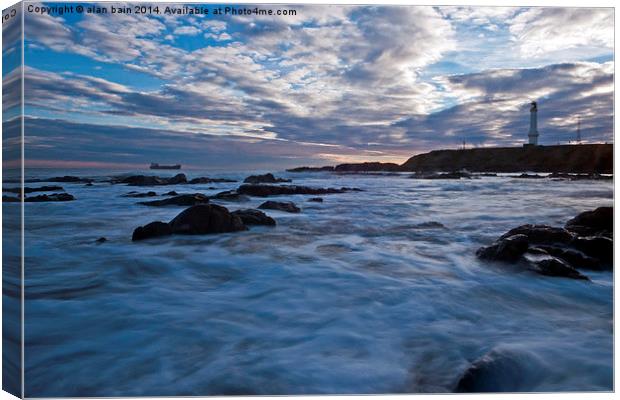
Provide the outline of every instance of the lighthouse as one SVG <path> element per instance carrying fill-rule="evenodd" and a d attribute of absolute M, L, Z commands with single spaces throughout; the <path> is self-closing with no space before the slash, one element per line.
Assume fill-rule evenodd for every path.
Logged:
<path fill-rule="evenodd" d="M 529 146 L 538 146 L 538 139 L 539 135 L 537 129 L 537 103 L 532 100 L 530 110 L 530 127 L 528 135 L 529 141 Z"/>

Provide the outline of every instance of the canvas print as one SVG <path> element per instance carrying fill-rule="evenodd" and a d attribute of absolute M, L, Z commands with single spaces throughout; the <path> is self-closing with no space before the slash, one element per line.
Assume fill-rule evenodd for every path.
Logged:
<path fill-rule="evenodd" d="M 613 391 L 613 277 L 614 9 L 610 8 L 268 4 L 23 2 L 3 10 L 3 203 L 3 356 L 3 389 L 19 397 L 173 396 Z"/>

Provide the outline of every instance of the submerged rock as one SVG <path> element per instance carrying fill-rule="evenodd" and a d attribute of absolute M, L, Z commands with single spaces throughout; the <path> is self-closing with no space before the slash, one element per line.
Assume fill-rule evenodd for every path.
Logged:
<path fill-rule="evenodd" d="M 132 241 L 137 241 L 151 238 L 170 235 L 172 234 L 172 230 L 169 224 L 160 221 L 156 221 L 148 224 L 144 226 L 141 226 L 135 229 L 132 236 Z"/>
<path fill-rule="evenodd" d="M 291 180 L 289 179 L 280 178 L 276 178 L 273 174 L 269 173 L 261 175 L 254 175 L 247 177 L 244 181 L 244 183 L 249 183 L 253 184 L 262 183 L 278 183 L 291 182 Z"/>
<path fill-rule="evenodd" d="M 95 243 L 100 244 L 101 244 L 107 241 L 107 238 L 103 237 L 98 238 L 95 242 Z"/>
<path fill-rule="evenodd" d="M 230 190 L 228 191 L 224 191 L 216 194 L 212 196 L 210 196 L 210 199 L 216 200 L 229 201 L 234 201 L 238 202 L 249 201 L 250 199 L 248 196 L 240 194 L 236 191 L 234 190 Z"/>
<path fill-rule="evenodd" d="M 187 194 L 174 196 L 166 199 L 142 202 L 137 203 L 139 204 L 149 206 L 167 206 L 171 205 L 180 206 L 190 206 L 200 204 L 204 204 L 209 203 L 209 198 L 203 194 L 197 193 L 195 194 Z"/>
<path fill-rule="evenodd" d="M 187 183 L 192 184 L 199 184 L 220 183 L 232 183 L 237 181 L 235 180 L 223 178 L 217 178 L 201 177 L 197 177 L 199 178 L 194 178 Z"/>
<path fill-rule="evenodd" d="M 313 197 L 308 199 L 309 202 L 318 202 L 322 203 L 324 201 L 323 198 L 319 197 Z"/>
<path fill-rule="evenodd" d="M 410 176 L 410 178 L 417 179 L 427 179 L 431 180 L 440 179 L 471 179 L 472 175 L 466 172 L 454 171 L 456 172 L 442 173 L 416 173 Z"/>
<path fill-rule="evenodd" d="M 574 232 L 582 236 L 602 235 L 611 237 L 613 230 L 613 207 L 600 207 L 594 210 L 583 212 L 570 220 L 566 223 L 565 228 L 569 231 Z"/>
<path fill-rule="evenodd" d="M 119 178 L 111 182 L 116 183 L 126 184 L 130 186 L 150 186 L 167 185 L 182 184 L 187 183 L 187 179 L 185 175 L 181 173 L 171 177 L 163 177 L 142 175 L 138 175 L 120 178 Z"/>
<path fill-rule="evenodd" d="M 2 197 L 2 201 L 5 202 L 21 202 L 21 199 L 17 197 L 11 196 L 7 196 L 3 195 Z"/>
<path fill-rule="evenodd" d="M 63 187 L 59 186 L 42 186 L 40 187 L 31 188 L 29 187 L 24 187 L 23 190 L 24 193 L 42 192 L 51 191 L 64 191 Z M 17 193 L 18 194 L 22 192 L 22 188 L 16 187 L 18 188 L 3 188 L 3 192 L 13 193 Z"/>
<path fill-rule="evenodd" d="M 360 189 L 346 188 L 339 189 L 331 188 L 315 188 L 303 186 L 291 185 L 270 185 L 248 184 L 244 184 L 237 189 L 237 193 L 259 197 L 265 197 L 279 195 L 290 195 L 301 194 L 318 195 L 342 193 L 349 191 L 354 191 Z"/>
<path fill-rule="evenodd" d="M 489 247 L 480 248 L 476 253 L 479 258 L 483 259 L 501 261 L 507 261 L 511 262 L 519 260 L 523 254 L 528 250 L 528 236 L 521 234 L 516 234 L 500 239 Z"/>
<path fill-rule="evenodd" d="M 57 194 L 53 194 L 49 195 L 45 194 L 32 197 L 27 197 L 23 200 L 26 202 L 57 202 L 72 201 L 76 199 L 71 194 L 65 193 L 59 193 Z"/>
<path fill-rule="evenodd" d="M 271 201 L 267 201 L 263 203 L 257 208 L 262 209 L 269 209 L 278 210 L 291 213 L 298 213 L 302 210 L 292 202 L 283 202 Z"/>
<path fill-rule="evenodd" d="M 414 229 L 448 229 L 444 225 L 438 222 L 434 221 L 430 221 L 428 222 L 420 223 L 413 226 Z"/>
<path fill-rule="evenodd" d="M 185 210 L 175 217 L 169 224 L 174 234 L 200 234 L 223 233 L 247 230 L 247 228 L 239 217 L 230 213 L 226 208 L 218 205 L 210 204 L 202 204 L 193 206 Z"/>
<path fill-rule="evenodd" d="M 134 192 L 130 192 L 123 195 L 121 197 L 141 198 L 148 197 L 152 197 L 157 196 L 156 192 L 152 191 L 151 191 L 144 193 Z"/>
<path fill-rule="evenodd" d="M 267 215 L 263 212 L 259 210 L 253 209 L 243 209 L 232 212 L 231 214 L 239 217 L 245 225 L 260 225 L 275 226 L 277 222 L 272 218 Z"/>
<path fill-rule="evenodd" d="M 161 194 L 163 195 L 161 196 L 178 196 L 178 193 L 175 191 L 170 191 L 166 193 Z"/>

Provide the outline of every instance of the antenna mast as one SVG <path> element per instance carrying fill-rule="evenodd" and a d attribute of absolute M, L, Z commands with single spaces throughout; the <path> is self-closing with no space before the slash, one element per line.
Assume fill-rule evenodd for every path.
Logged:
<path fill-rule="evenodd" d="M 581 133 L 580 122 L 580 118 L 578 115 L 577 127 L 577 131 L 576 142 L 579 144 L 581 144 Z"/>

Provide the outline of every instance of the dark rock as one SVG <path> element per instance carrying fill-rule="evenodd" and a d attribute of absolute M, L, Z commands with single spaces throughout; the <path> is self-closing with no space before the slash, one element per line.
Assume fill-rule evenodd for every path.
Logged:
<path fill-rule="evenodd" d="M 47 182 L 69 183 L 92 183 L 92 179 L 76 177 L 77 176 L 63 176 L 61 177 L 53 177 L 47 180 Z M 37 181 L 41 181 L 43 180 L 39 180 Z"/>
<path fill-rule="evenodd" d="M 521 234 L 527 236 L 529 242 L 536 244 L 552 244 L 556 243 L 567 244 L 573 240 L 573 235 L 565 229 L 553 227 L 545 225 L 537 225 L 525 224 L 527 225 L 522 225 L 509 231 L 500 237 L 500 240 L 514 235 Z"/>
<path fill-rule="evenodd" d="M 9 196 L 2 195 L 2 201 L 5 202 L 21 202 L 21 199 L 17 197 Z"/>
<path fill-rule="evenodd" d="M 438 222 L 434 221 L 428 221 L 430 222 L 419 223 L 421 224 L 417 224 L 412 228 L 419 229 L 446 229 L 446 227 L 442 224 Z"/>
<path fill-rule="evenodd" d="M 322 203 L 324 201 L 323 198 L 319 197 L 312 197 L 314 198 L 309 198 L 308 201 L 311 202 L 318 202 Z"/>
<path fill-rule="evenodd" d="M 302 210 L 292 202 L 281 202 L 271 201 L 267 201 L 263 203 L 257 208 L 262 209 L 270 209 L 283 211 L 291 213 L 298 213 Z"/>
<path fill-rule="evenodd" d="M 247 228 L 239 217 L 230 213 L 227 208 L 217 205 L 207 204 L 193 206 L 185 210 L 175 217 L 169 224 L 174 234 L 208 234 L 232 232 L 246 230 Z"/>
<path fill-rule="evenodd" d="M 58 202 L 71 201 L 75 200 L 74 196 L 67 193 L 59 193 L 57 194 L 53 194 L 49 195 L 45 194 L 32 197 L 26 197 L 24 201 L 27 202 Z"/>
<path fill-rule="evenodd" d="M 163 196 L 178 196 L 178 193 L 175 191 L 170 191 L 168 192 L 161 195 Z"/>
<path fill-rule="evenodd" d="M 335 172 L 374 172 L 379 171 L 394 172 L 398 172 L 402 170 L 401 165 L 393 163 L 375 162 L 365 162 L 363 163 L 355 163 L 343 164 L 337 165 L 334 169 Z"/>
<path fill-rule="evenodd" d="M 89 182 L 84 185 L 86 187 L 94 186 L 93 183 Z"/>
<path fill-rule="evenodd" d="M 603 175 L 596 173 L 575 174 L 567 173 L 561 173 L 555 172 L 551 174 L 548 177 L 557 180 L 572 180 L 570 181 L 577 180 L 612 180 L 614 176 L 610 175 Z"/>
<path fill-rule="evenodd" d="M 577 249 L 581 251 L 586 255 L 600 260 L 602 263 L 610 264 L 613 259 L 613 240 L 607 237 L 601 236 L 587 236 L 585 237 L 577 237 L 571 244 Z"/>
<path fill-rule="evenodd" d="M 234 180 L 223 178 L 215 178 L 203 177 L 200 177 L 192 179 L 187 183 L 191 184 L 199 184 L 220 183 L 229 183 L 236 182 L 236 180 Z"/>
<path fill-rule="evenodd" d="M 205 204 L 209 203 L 209 198 L 205 195 L 198 193 L 194 194 L 187 194 L 179 195 L 165 199 L 161 200 L 157 200 L 144 202 L 139 202 L 138 204 L 149 206 L 167 206 L 171 205 L 178 206 L 190 206 L 200 204 Z"/>
<path fill-rule="evenodd" d="M 172 230 L 169 224 L 160 221 L 156 221 L 148 224 L 144 226 L 141 226 L 135 229 L 132 236 L 132 241 L 137 241 L 151 238 L 170 235 L 172 234 Z"/>
<path fill-rule="evenodd" d="M 460 393 L 505 392 L 531 391 L 534 386 L 540 380 L 542 375 L 539 371 L 544 367 L 534 356 L 524 352 L 504 349 L 494 349 L 472 363 L 463 374 L 456 385 L 455 392 Z"/>
<path fill-rule="evenodd" d="M 514 262 L 520 259 L 523 254 L 528 250 L 528 236 L 521 234 L 516 234 L 506 237 L 500 238 L 497 242 L 490 246 L 481 248 L 476 252 L 477 256 L 482 259 L 501 261 Z"/>
<path fill-rule="evenodd" d="M 210 199 L 216 200 L 229 201 L 234 201 L 238 202 L 249 201 L 250 199 L 248 196 L 240 194 L 237 191 L 231 190 L 227 191 L 225 191 L 215 194 L 217 195 L 210 196 Z"/>
<path fill-rule="evenodd" d="M 42 187 L 37 187 L 33 188 L 25 187 L 23 188 L 24 193 L 42 192 L 49 191 L 64 191 L 64 189 L 60 186 L 40 186 Z M 14 193 L 21 193 L 21 188 L 17 187 L 18 188 L 9 188 L 3 189 L 3 192 Z"/>
<path fill-rule="evenodd" d="M 272 218 L 267 215 L 263 212 L 259 210 L 253 209 L 243 209 L 232 212 L 231 214 L 239 217 L 245 225 L 262 225 L 275 226 L 277 222 Z"/>
<path fill-rule="evenodd" d="M 332 188 L 313 188 L 304 186 L 290 185 L 268 185 L 244 184 L 237 189 L 237 193 L 253 196 L 261 197 L 265 197 L 279 195 L 291 195 L 300 194 L 319 195 L 341 193 L 354 190 L 349 188 L 336 189 Z"/>
<path fill-rule="evenodd" d="M 561 259 L 573 267 L 577 269 L 600 270 L 609 269 L 597 259 L 586 255 L 580 251 L 573 249 L 542 245 L 539 249 L 548 254 Z M 527 250 L 531 252 L 533 248 Z"/>
<path fill-rule="evenodd" d="M 456 171 L 457 172 L 441 173 L 416 173 L 410 176 L 410 178 L 417 179 L 427 179 L 431 180 L 440 179 L 471 179 L 472 175 L 468 173 L 464 172 L 460 172 Z"/>
<path fill-rule="evenodd" d="M 183 184 L 187 183 L 187 179 L 185 175 L 181 173 L 174 176 L 170 178 L 153 176 L 139 175 L 132 176 L 120 178 L 112 181 L 114 183 L 119 183 L 126 184 L 130 186 L 151 186 L 166 185 Z"/>
<path fill-rule="evenodd" d="M 523 173 L 517 176 L 509 176 L 512 178 L 531 179 L 542 179 L 547 177 L 537 174 L 531 174 Z"/>
<path fill-rule="evenodd" d="M 549 256 L 538 261 L 534 261 L 531 263 L 535 271 L 544 275 L 558 277 L 565 277 L 573 279 L 586 280 L 590 280 L 588 278 L 559 258 Z"/>
<path fill-rule="evenodd" d="M 299 167 L 285 170 L 288 172 L 300 173 L 307 172 L 330 172 L 334 171 L 334 167 L 332 166 L 325 166 L 321 167 Z"/>
<path fill-rule="evenodd" d="M 99 237 L 101 238 L 98 238 L 95 242 L 99 244 L 103 243 L 107 241 L 107 238 L 103 237 Z"/>
<path fill-rule="evenodd" d="M 566 223 L 565 228 L 582 236 L 588 236 L 603 235 L 611 237 L 613 233 L 613 207 L 600 207 L 594 210 L 583 212 L 570 220 Z"/>
<path fill-rule="evenodd" d="M 278 183 L 291 182 L 291 180 L 290 179 L 278 178 L 274 177 L 274 175 L 270 173 L 266 173 L 268 174 L 260 175 L 254 175 L 247 177 L 244 181 L 244 183 L 258 184 L 259 183 Z"/>
<path fill-rule="evenodd" d="M 134 192 L 130 192 L 126 194 L 122 195 L 122 197 L 141 198 L 148 197 L 152 197 L 157 196 L 156 192 L 152 191 L 151 191 L 144 193 Z"/>

